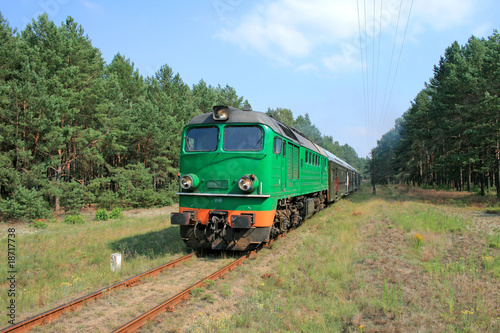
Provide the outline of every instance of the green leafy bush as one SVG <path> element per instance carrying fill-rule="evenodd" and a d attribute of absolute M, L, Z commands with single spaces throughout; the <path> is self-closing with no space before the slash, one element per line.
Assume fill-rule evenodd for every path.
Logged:
<path fill-rule="evenodd" d="M 43 229 L 47 228 L 47 224 L 41 219 L 37 220 L 35 220 L 29 225 L 32 227 L 39 229 Z"/>
<path fill-rule="evenodd" d="M 99 221 L 105 221 L 109 219 L 110 218 L 108 212 L 104 209 L 98 209 L 96 212 L 95 219 Z"/>
<path fill-rule="evenodd" d="M 112 219 L 116 219 L 124 217 L 123 216 L 123 210 L 121 208 L 115 207 L 110 214 L 110 218 Z"/>
<path fill-rule="evenodd" d="M 42 193 L 34 189 L 29 189 L 21 185 L 13 194 L 12 198 L 8 198 L 4 200 L 0 200 L 0 211 L 4 213 L 9 218 L 19 218 L 38 219 L 47 217 L 50 212 L 48 204 L 43 198 Z"/>
<path fill-rule="evenodd" d="M 83 224 L 84 222 L 84 220 L 82 216 L 78 214 L 72 214 L 74 215 L 69 215 L 65 216 L 63 223 L 68 224 Z"/>

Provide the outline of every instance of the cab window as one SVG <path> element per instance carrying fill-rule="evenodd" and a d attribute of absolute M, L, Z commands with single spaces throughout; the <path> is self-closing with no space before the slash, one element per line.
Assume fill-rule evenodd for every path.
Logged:
<path fill-rule="evenodd" d="M 197 127 L 189 130 L 186 135 L 185 144 L 185 149 L 187 152 L 210 151 L 214 151 L 217 149 L 218 139 L 218 127 Z"/>
<path fill-rule="evenodd" d="M 257 126 L 226 126 L 224 132 L 223 149 L 227 151 L 257 151 L 261 150 L 262 146 L 263 136 L 263 132 L 261 128 Z"/>
<path fill-rule="evenodd" d="M 275 137 L 274 141 L 273 152 L 278 155 L 281 154 L 282 148 L 282 139 L 277 137 Z"/>

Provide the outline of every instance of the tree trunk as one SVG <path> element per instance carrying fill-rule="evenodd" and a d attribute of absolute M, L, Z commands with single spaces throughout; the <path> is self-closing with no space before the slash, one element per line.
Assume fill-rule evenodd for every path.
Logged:
<path fill-rule="evenodd" d="M 61 184 L 60 183 L 61 176 L 62 172 L 62 164 L 59 164 L 57 169 L 57 173 L 56 177 L 57 181 L 57 185 Z M 60 211 L 60 199 L 58 195 L 56 195 L 55 198 L 55 207 L 54 209 L 56 213 Z"/>
<path fill-rule="evenodd" d="M 483 196 L 485 196 L 485 185 L 484 176 L 482 173 L 480 176 L 480 183 L 481 191 L 480 195 Z"/>
<path fill-rule="evenodd" d="M 471 167 L 469 163 L 468 167 L 468 171 L 467 186 L 467 191 L 470 192 L 471 190 Z"/>
<path fill-rule="evenodd" d="M 62 171 L 62 152 L 59 148 L 58 152 L 60 160 L 60 162 L 57 168 L 56 173 L 56 180 L 57 186 L 58 188 L 60 183 Z M 60 200 L 59 195 L 56 194 L 55 197 L 55 207 L 54 209 L 56 213 L 60 211 Z"/>
<path fill-rule="evenodd" d="M 497 192 L 497 198 L 499 198 L 500 200 L 500 141 L 497 141 L 496 152 L 497 168 L 495 177 L 496 179 L 495 184 Z"/>

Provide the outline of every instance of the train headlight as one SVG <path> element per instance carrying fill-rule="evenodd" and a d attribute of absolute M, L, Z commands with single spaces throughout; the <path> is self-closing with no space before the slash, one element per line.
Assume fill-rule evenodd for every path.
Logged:
<path fill-rule="evenodd" d="M 246 192 L 250 192 L 254 190 L 257 186 L 258 185 L 258 181 L 255 175 L 251 174 L 253 175 L 245 175 L 241 177 L 238 181 L 238 186 L 242 191 Z"/>
<path fill-rule="evenodd" d="M 184 174 L 180 179 L 180 186 L 185 190 L 192 190 L 198 187 L 199 183 L 199 180 L 197 176 L 193 174 Z"/>
<path fill-rule="evenodd" d="M 226 121 L 229 117 L 229 108 L 226 106 L 217 106 L 213 107 L 213 119 L 216 120 Z"/>

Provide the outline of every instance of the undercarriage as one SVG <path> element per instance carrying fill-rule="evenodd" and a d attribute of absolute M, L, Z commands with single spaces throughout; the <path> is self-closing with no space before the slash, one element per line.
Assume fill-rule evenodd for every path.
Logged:
<path fill-rule="evenodd" d="M 308 195 L 279 199 L 272 227 L 254 227 L 254 214 L 232 215 L 230 224 L 227 211 L 210 211 L 208 222 L 204 224 L 197 220 L 195 212 L 172 213 L 171 224 L 179 224 L 181 237 L 189 247 L 198 250 L 220 250 L 249 251 L 256 249 L 261 243 L 266 243 L 293 228 L 297 227 L 306 219 L 324 208 L 327 200 L 326 190 Z"/>

